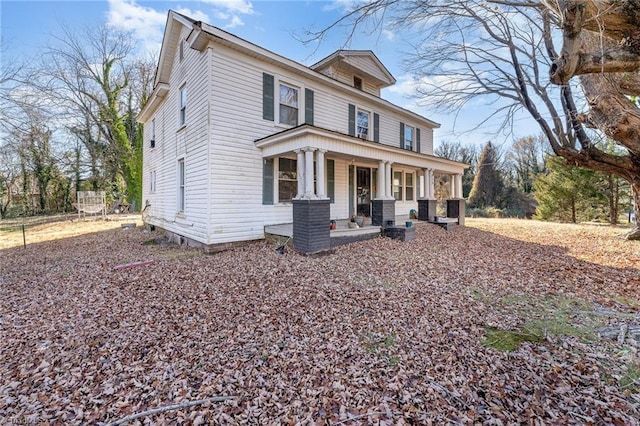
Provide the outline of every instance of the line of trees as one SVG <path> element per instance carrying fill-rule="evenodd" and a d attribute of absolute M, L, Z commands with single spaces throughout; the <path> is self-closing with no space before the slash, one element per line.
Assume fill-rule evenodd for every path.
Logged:
<path fill-rule="evenodd" d="M 16 61 L 5 61 L 14 64 L 0 72 L 0 218 L 15 215 L 74 211 L 75 193 L 80 190 L 106 190 L 108 201 L 126 200 L 139 206 L 141 201 L 142 143 L 141 129 L 135 119 L 151 91 L 156 61 L 152 58 L 142 60 L 135 56 L 135 49 L 130 34 L 107 26 L 88 26 L 78 33 L 61 26 L 60 35 L 52 36 L 38 59 L 30 60 L 28 65 L 18 65 Z"/>
<path fill-rule="evenodd" d="M 632 207 L 632 195 L 629 183 L 615 174 L 575 166 L 563 158 L 555 156 L 548 148 L 543 135 L 519 138 L 508 149 L 502 149 L 489 142 L 480 150 L 475 146 L 463 146 L 459 143 L 444 142 L 434 151 L 437 155 L 457 161 L 462 161 L 472 165 L 463 176 L 463 196 L 467 199 L 468 215 L 488 217 L 494 216 L 533 217 L 543 220 L 551 220 L 575 223 L 596 220 L 617 224 L 621 219 L 623 213 L 628 214 Z M 619 149 L 609 140 L 600 148 L 606 151 Z M 445 182 L 438 182 L 437 187 L 448 188 Z M 444 199 L 449 195 L 436 192 Z"/>

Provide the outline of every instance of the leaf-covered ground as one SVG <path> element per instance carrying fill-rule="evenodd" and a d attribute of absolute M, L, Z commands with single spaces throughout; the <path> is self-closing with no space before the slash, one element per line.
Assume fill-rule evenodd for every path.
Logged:
<path fill-rule="evenodd" d="M 616 238 L 610 228 L 499 221 L 469 221 L 470 226 L 447 232 L 433 225 L 419 224 L 415 241 L 403 242 L 382 238 L 341 247 L 329 255 L 304 257 L 289 250 L 282 256 L 271 243 L 258 242 L 214 255 L 204 255 L 198 250 L 158 244 L 141 244 L 159 236 L 152 232 L 116 229 L 0 250 L 0 418 L 9 423 L 93 424 L 114 422 L 128 415 L 217 396 L 235 396 L 225 402 L 209 402 L 138 418 L 128 424 L 473 424 L 639 424 L 640 368 L 635 340 L 617 341 L 598 338 L 597 327 L 637 322 L 640 305 L 640 244 Z M 535 327 L 536 337 L 509 351 L 498 349 L 492 330 L 527 332 Z M 118 264 L 153 259 L 152 264 L 114 271 Z"/>

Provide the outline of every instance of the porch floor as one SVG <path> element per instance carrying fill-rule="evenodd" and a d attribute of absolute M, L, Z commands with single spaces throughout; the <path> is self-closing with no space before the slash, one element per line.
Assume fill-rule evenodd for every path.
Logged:
<path fill-rule="evenodd" d="M 336 229 L 330 231 L 330 238 L 355 237 L 363 237 L 366 235 L 373 237 L 373 234 L 380 234 L 381 230 L 381 226 L 375 226 L 371 225 L 358 228 L 349 228 L 350 219 L 345 219 L 341 220 L 336 220 Z M 264 227 L 265 234 L 277 235 L 291 238 L 293 235 L 293 223 L 284 223 L 286 224 L 269 225 Z M 398 225 L 402 225 L 409 219 L 409 215 L 399 215 L 395 217 L 395 223 Z M 414 224 L 418 222 L 418 219 L 413 219 Z"/>

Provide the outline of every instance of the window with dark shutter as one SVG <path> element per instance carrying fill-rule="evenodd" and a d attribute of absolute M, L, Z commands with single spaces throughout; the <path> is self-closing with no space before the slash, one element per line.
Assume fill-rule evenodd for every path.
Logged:
<path fill-rule="evenodd" d="M 273 205 L 274 203 L 274 163 L 274 159 L 263 159 L 263 205 Z"/>
<path fill-rule="evenodd" d="M 399 146 L 399 147 L 404 149 L 405 137 L 405 124 L 401 122 L 400 121 Z"/>
<path fill-rule="evenodd" d="M 416 128 L 416 151 L 420 153 L 421 151 L 421 132 L 420 128 Z"/>
<path fill-rule="evenodd" d="M 263 119 L 267 120 L 274 121 L 274 76 L 263 72 Z"/>
<path fill-rule="evenodd" d="M 314 91 L 305 87 L 305 123 L 312 125 L 314 124 Z"/>
<path fill-rule="evenodd" d="M 355 126 L 356 128 L 356 110 L 355 105 L 349 103 L 348 108 L 348 133 L 351 137 L 356 135 L 356 131 Z"/>

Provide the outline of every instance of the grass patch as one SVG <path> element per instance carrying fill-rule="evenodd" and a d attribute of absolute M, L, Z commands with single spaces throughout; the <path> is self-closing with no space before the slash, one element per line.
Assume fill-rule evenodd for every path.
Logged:
<path fill-rule="evenodd" d="M 634 393 L 638 393 L 640 390 L 640 366 L 633 364 L 628 364 L 626 373 L 620 378 L 620 384 L 622 388 Z"/>
<path fill-rule="evenodd" d="M 531 342 L 538 343 L 543 341 L 549 336 L 571 336 L 579 338 L 585 341 L 592 341 L 596 339 L 598 327 L 602 325 L 601 319 L 589 313 L 594 311 L 589 303 L 583 300 L 569 298 L 565 296 L 552 296 L 536 299 L 529 296 L 508 296 L 491 303 L 486 298 L 482 301 L 491 305 L 503 312 L 510 315 L 517 315 L 523 319 L 522 324 L 515 330 L 502 330 L 486 326 L 486 336 L 482 343 L 486 347 L 491 347 L 504 351 L 510 351 L 515 349 L 524 342 Z M 481 296 L 473 294 L 475 299 L 481 300 Z"/>
<path fill-rule="evenodd" d="M 514 350 L 524 342 L 532 342 L 536 343 L 544 341 L 544 336 L 534 331 L 527 332 L 521 331 L 502 330 L 490 327 L 486 327 L 486 337 L 482 344 L 486 347 L 491 347 L 501 351 L 510 351 Z"/>

